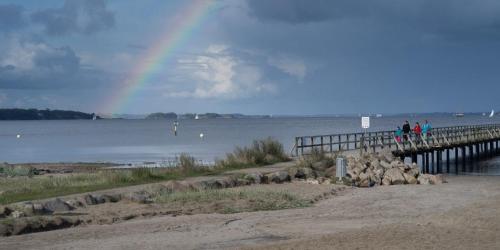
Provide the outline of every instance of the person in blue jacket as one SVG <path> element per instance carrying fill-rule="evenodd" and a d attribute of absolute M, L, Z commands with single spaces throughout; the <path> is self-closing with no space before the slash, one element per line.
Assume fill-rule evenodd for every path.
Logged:
<path fill-rule="evenodd" d="M 429 122 L 427 121 L 429 120 L 425 120 L 425 122 L 423 126 L 422 127 L 422 131 L 423 139 L 427 141 L 428 138 L 431 134 L 431 126 Z"/>

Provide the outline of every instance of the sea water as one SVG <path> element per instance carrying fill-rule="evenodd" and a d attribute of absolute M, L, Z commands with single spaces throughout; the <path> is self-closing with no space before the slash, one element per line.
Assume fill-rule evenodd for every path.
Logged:
<path fill-rule="evenodd" d="M 179 120 L 176 137 L 173 132 L 173 120 L 94 120 L 20 121 L 0 121 L 0 161 L 12 163 L 51 162 L 113 162 L 118 163 L 167 162 L 183 153 L 187 153 L 205 162 L 212 162 L 230 152 L 237 146 L 243 146 L 251 144 L 253 140 L 272 137 L 282 142 L 286 151 L 290 152 L 296 136 L 316 135 L 355 132 L 361 132 L 361 117 L 284 117 L 279 118 L 214 119 Z M 369 131 L 393 130 L 407 119 L 412 125 L 417 121 L 423 123 L 425 119 L 430 120 L 432 127 L 500 123 L 500 116 L 490 118 L 479 115 L 467 115 L 463 117 L 455 117 L 451 115 L 420 115 L 414 116 L 402 115 L 400 116 L 386 116 L 379 118 L 372 117 Z M 492 159 L 488 163 L 498 167 L 500 160 Z"/>

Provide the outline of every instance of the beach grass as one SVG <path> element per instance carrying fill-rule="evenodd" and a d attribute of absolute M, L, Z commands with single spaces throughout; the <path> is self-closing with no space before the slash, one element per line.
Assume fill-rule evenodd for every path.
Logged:
<path fill-rule="evenodd" d="M 237 169 L 260 166 L 288 160 L 288 157 L 284 154 L 282 145 L 278 142 L 268 138 L 260 141 L 255 141 L 251 147 L 237 148 L 234 153 L 228 154 L 228 158 L 218 162 L 213 166 L 199 166 L 195 158 L 187 154 L 181 154 L 177 167 L 163 168 L 106 169 L 103 169 L 88 173 L 79 173 L 56 175 L 51 175 L 33 176 L 24 172 L 20 169 L 16 169 L 9 177 L 0 177 L 0 204 L 8 204 L 21 201 L 40 199 L 72 194 L 81 193 L 120 187 L 165 181 L 172 180 L 178 180 L 198 176 L 219 174 L 223 172 Z"/>
<path fill-rule="evenodd" d="M 276 210 L 294 208 L 305 207 L 310 206 L 311 202 L 288 192 L 284 191 L 256 190 L 242 189 L 208 189 L 208 190 L 177 192 L 163 192 L 155 193 L 153 197 L 154 202 L 159 203 L 165 203 L 178 205 L 180 207 L 188 207 L 193 204 L 200 206 L 208 205 L 217 208 L 217 212 L 226 213 L 230 213 L 249 212 L 267 210 Z"/>

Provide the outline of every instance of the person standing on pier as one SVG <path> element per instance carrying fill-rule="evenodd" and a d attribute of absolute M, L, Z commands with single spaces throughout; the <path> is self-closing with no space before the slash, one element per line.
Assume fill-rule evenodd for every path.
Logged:
<path fill-rule="evenodd" d="M 401 141 L 401 137 L 403 132 L 400 126 L 398 126 L 396 131 L 395 132 L 395 139 L 399 144 Z"/>
<path fill-rule="evenodd" d="M 416 124 L 414 128 L 413 127 L 413 131 L 415 135 L 415 137 L 416 143 L 420 143 L 421 141 L 422 129 L 419 123 L 420 122 L 416 122 Z"/>
<path fill-rule="evenodd" d="M 425 120 L 425 124 L 422 127 L 422 135 L 424 140 L 427 141 L 428 138 L 431 134 L 431 126 L 428 121 L 429 120 Z"/>
<path fill-rule="evenodd" d="M 403 126 L 403 137 L 405 141 L 408 141 L 409 135 L 411 131 L 411 128 L 409 122 L 406 120 Z"/>

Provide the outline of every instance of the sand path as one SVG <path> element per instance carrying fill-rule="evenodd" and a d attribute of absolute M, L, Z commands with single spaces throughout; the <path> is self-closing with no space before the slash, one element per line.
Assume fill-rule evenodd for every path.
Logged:
<path fill-rule="evenodd" d="M 0 249 L 212 249 L 245 247 L 252 248 L 296 249 L 369 248 L 409 249 L 422 248 L 457 249 L 500 249 L 500 176 L 449 176 L 449 183 L 441 185 L 427 185 L 383 186 L 369 189 L 349 188 L 338 195 L 322 201 L 309 208 L 224 215 L 220 214 L 210 214 L 172 217 L 168 216 L 134 220 L 110 225 L 96 225 L 25 235 L 2 238 L 0 242 Z"/>

